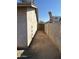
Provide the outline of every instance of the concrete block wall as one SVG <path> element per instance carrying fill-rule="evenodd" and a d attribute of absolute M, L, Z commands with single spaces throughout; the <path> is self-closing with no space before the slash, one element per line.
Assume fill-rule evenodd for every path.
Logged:
<path fill-rule="evenodd" d="M 56 43 L 60 51 L 61 49 L 61 24 L 59 23 L 46 23 L 45 26 L 45 31 L 46 33 L 54 43 Z"/>

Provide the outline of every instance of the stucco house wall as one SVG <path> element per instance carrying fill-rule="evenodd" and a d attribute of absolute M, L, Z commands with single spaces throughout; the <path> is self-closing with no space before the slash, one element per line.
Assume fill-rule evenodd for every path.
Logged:
<path fill-rule="evenodd" d="M 27 38 L 27 19 L 26 18 L 27 14 L 24 12 L 27 12 L 26 8 L 18 8 L 17 13 L 17 46 L 20 47 L 25 47 L 27 43 L 26 44 L 27 40 L 26 41 Z"/>
<path fill-rule="evenodd" d="M 27 37 L 28 41 L 27 39 L 28 44 L 26 45 L 29 45 L 37 30 L 37 19 L 36 15 L 35 10 L 34 8 L 28 8 L 27 11 L 27 20 L 28 18 L 27 23 L 27 35 L 28 33 Z"/>
<path fill-rule="evenodd" d="M 21 6 L 17 8 L 17 47 L 22 48 L 24 48 L 30 45 L 31 42 L 33 37 L 35 34 L 37 30 L 37 16 L 35 10 L 36 12 L 35 8 L 34 8 L 30 6 L 31 7 L 26 6 L 22 7 L 24 6 Z"/>

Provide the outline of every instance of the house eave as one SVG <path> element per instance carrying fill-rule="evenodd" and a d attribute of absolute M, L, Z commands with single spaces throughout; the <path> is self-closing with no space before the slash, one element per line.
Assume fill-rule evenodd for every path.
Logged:
<path fill-rule="evenodd" d="M 18 2 L 17 7 L 27 7 L 38 8 L 33 4 L 27 4 L 19 3 Z"/>

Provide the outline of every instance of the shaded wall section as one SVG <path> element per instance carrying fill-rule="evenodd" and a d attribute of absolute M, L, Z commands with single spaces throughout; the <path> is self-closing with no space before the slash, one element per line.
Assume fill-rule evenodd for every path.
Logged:
<path fill-rule="evenodd" d="M 39 24 L 38 22 L 38 30 L 44 31 L 45 29 L 44 28 L 44 24 Z"/>
<path fill-rule="evenodd" d="M 27 46 L 26 45 L 27 43 L 26 44 L 27 40 L 26 41 L 27 37 L 27 25 L 26 12 L 26 8 L 18 8 L 17 11 L 17 47 L 21 48 L 20 47 L 22 48 Z"/>

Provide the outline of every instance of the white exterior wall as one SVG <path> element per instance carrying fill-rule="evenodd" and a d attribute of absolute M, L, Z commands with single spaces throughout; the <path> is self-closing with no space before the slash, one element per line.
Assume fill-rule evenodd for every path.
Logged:
<path fill-rule="evenodd" d="M 34 8 L 28 8 L 27 11 L 27 43 L 28 41 L 27 45 L 29 46 L 30 42 L 31 42 L 33 37 L 35 34 L 37 30 L 37 20 L 35 10 Z"/>
<path fill-rule="evenodd" d="M 27 8 L 19 8 L 17 12 L 17 47 L 24 48 L 28 46 L 29 46 L 30 42 L 31 44 L 32 39 L 35 34 L 37 30 L 37 19 L 35 11 L 35 9 L 33 8 L 28 7 L 30 8 L 25 7 Z"/>

